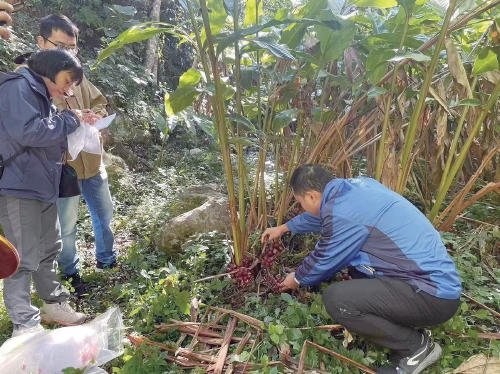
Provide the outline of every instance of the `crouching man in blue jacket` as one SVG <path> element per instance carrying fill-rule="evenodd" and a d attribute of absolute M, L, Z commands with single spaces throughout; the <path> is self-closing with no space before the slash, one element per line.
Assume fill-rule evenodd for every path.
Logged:
<path fill-rule="evenodd" d="M 319 166 L 308 164 L 295 169 L 290 184 L 296 199 L 301 205 L 305 212 L 279 227 L 269 228 L 262 234 L 262 241 L 277 239 L 284 233 L 290 231 L 297 233 L 321 232 L 321 237 L 314 250 L 300 265 L 294 273 L 289 274 L 280 286 L 281 290 L 285 290 L 314 285 L 323 281 L 347 266 L 353 280 L 334 283 L 325 289 L 323 299 L 326 309 L 333 319 L 344 326 L 349 331 L 355 333 L 374 343 L 392 350 L 392 365 L 380 367 L 376 373 L 397 374 L 417 374 L 438 360 L 442 352 L 441 347 L 431 339 L 429 331 L 420 328 L 443 323 L 452 317 L 460 306 L 461 284 L 454 263 L 447 253 L 439 234 L 424 215 L 403 197 L 370 178 L 361 177 L 350 179 L 337 178 Z"/>

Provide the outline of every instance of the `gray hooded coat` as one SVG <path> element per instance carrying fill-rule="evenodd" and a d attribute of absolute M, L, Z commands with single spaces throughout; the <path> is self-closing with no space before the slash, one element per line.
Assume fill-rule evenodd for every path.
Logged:
<path fill-rule="evenodd" d="M 15 73 L 0 73 L 0 152 L 4 160 L 17 153 L 24 147 L 28 147 L 26 151 L 15 158 L 12 162 L 5 166 L 3 175 L 0 181 L 0 195 L 38 200 L 55 204 L 59 194 L 59 186 L 62 164 L 62 156 L 67 146 L 67 135 L 75 131 L 80 124 L 78 118 L 70 111 L 65 110 L 61 113 L 53 106 L 43 78 L 24 66 Z"/>

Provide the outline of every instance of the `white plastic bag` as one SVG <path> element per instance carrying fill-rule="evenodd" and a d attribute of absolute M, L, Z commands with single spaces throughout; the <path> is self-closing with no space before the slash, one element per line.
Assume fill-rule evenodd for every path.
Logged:
<path fill-rule="evenodd" d="M 84 374 L 100 374 L 106 372 L 98 367 L 121 355 L 123 351 L 123 324 L 119 308 L 115 307 L 102 314 L 89 323 L 78 326 L 66 327 L 20 336 L 7 340 L 0 348 L 0 374 L 25 374 L 29 373 L 60 374 L 63 369 L 70 367 L 81 369 L 87 367 Z"/>
<path fill-rule="evenodd" d="M 98 121 L 93 125 L 86 123 L 82 123 L 73 133 L 68 135 L 67 139 L 68 145 L 68 150 L 72 160 L 76 159 L 81 151 L 93 154 L 101 154 L 101 145 L 99 131 L 108 127 L 115 118 L 117 114 L 113 114 Z"/>

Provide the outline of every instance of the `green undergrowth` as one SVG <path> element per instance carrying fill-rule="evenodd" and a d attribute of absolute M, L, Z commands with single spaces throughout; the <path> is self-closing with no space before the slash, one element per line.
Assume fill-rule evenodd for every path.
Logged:
<path fill-rule="evenodd" d="M 355 336 L 353 342 L 345 343 L 343 332 L 313 329 L 317 326 L 334 324 L 322 305 L 321 290 L 328 284 L 291 294 L 273 294 L 256 287 L 245 290 L 239 289 L 227 276 L 205 279 L 224 273 L 230 261 L 228 254 L 230 245 L 225 235 L 214 232 L 193 237 L 184 247 L 182 254 L 176 258 L 170 258 L 155 248 L 154 237 L 160 226 L 183 205 L 174 196 L 188 186 L 220 182 L 216 176 L 222 176 L 220 165 L 210 150 L 204 148 L 202 154 L 190 156 L 188 150 L 172 151 L 162 167 L 150 171 L 128 172 L 120 180 L 111 180 L 116 211 L 113 224 L 116 232 L 122 265 L 121 270 L 98 273 L 94 271 L 92 256 L 83 260 L 83 278 L 89 286 L 89 298 L 76 303 L 76 307 L 93 317 L 116 305 L 122 310 L 127 335 L 140 336 L 175 348 L 181 333 L 176 329 L 166 332 L 158 330 L 157 325 L 191 320 L 191 305 L 193 298 L 199 302 L 198 321 L 208 322 L 210 318 L 206 313 L 209 305 L 235 310 L 262 321 L 262 336 L 252 351 L 249 344 L 234 361 L 259 363 L 262 367 L 254 368 L 254 373 L 272 373 L 285 372 L 281 367 L 269 367 L 269 362 L 289 357 L 298 361 L 305 340 L 310 340 L 367 366 L 374 367 L 385 362 L 387 352 Z M 443 239 L 456 261 L 467 295 L 496 310 L 500 309 L 500 272 L 497 259 L 500 228 L 492 224 L 484 225 L 462 220 L 455 225 L 455 233 L 443 233 Z M 443 346 L 442 360 L 424 373 L 441 374 L 456 368 L 466 359 L 477 353 L 493 356 L 500 356 L 500 342 L 493 340 L 481 339 L 478 334 L 498 331 L 498 320 L 487 311 L 463 298 L 459 311 L 451 320 L 442 325 L 432 328 L 432 336 Z M 127 344 L 125 354 L 103 367 L 110 373 L 137 374 L 173 374 L 187 372 L 165 360 L 167 354 L 158 348 L 144 345 L 137 347 Z M 308 236 L 285 237 L 286 250 L 277 266 L 276 271 L 283 274 L 291 270 L 314 244 L 314 237 Z M 330 373 L 360 373 L 358 369 L 309 347 L 306 356 L 306 364 L 317 368 L 322 361 Z M 469 218 L 499 215 L 500 207 L 489 200 L 466 213 Z M 82 206 L 79 227 L 79 243 L 91 243 L 93 239 L 88 214 Z M 12 327 L 4 308 L 0 308 L 0 344 L 10 336 Z M 243 336 L 250 328 L 240 321 L 236 336 Z M 204 373 L 204 368 L 190 371 L 194 373 Z M 191 342 L 188 338 L 181 346 L 186 347 Z M 226 324 L 229 317 L 225 317 L 219 324 Z M 40 301 L 34 296 L 34 304 L 40 305 Z M 257 241 L 258 233 L 254 233 L 252 240 Z"/>

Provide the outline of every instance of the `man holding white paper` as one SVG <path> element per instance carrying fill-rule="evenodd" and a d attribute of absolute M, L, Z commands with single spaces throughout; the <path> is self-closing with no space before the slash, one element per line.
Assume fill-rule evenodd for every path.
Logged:
<path fill-rule="evenodd" d="M 81 186 L 82 194 L 90 212 L 94 231 L 97 266 L 96 271 L 118 267 L 116 260 L 117 254 L 114 248 L 114 235 L 110 227 L 113 211 L 113 205 L 109 189 L 107 174 L 102 159 L 102 140 L 101 143 L 101 154 L 94 154 L 83 151 L 71 162 L 71 156 L 67 155 L 68 163 L 77 171 Z M 79 196 L 71 198 L 62 198 L 57 201 L 63 247 L 58 259 L 59 265 L 62 269 L 65 278 L 71 282 L 77 296 L 82 297 L 86 292 L 85 287 L 79 275 L 79 258 L 76 246 L 76 226 L 78 215 Z M 84 121 L 92 125 L 102 118 L 107 116 L 106 106 L 107 101 L 99 90 L 84 77 L 82 84 L 71 88 L 72 92 L 66 96 L 53 101 L 59 110 L 68 109 L 79 109 L 83 111 Z M 77 41 L 79 30 L 66 16 L 51 15 L 42 19 L 40 26 L 40 36 L 38 36 L 38 44 L 41 49 L 49 49 L 58 48 L 70 51 L 75 54 L 78 52 Z"/>

